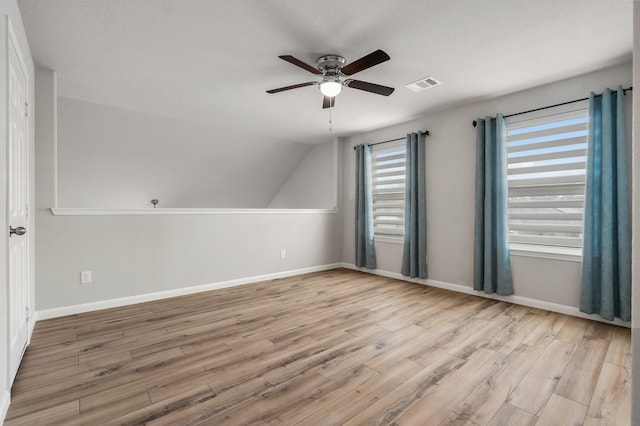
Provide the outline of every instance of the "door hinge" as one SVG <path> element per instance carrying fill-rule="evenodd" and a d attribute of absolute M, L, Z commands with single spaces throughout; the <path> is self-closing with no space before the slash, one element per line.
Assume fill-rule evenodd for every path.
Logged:
<path fill-rule="evenodd" d="M 29 217 L 29 204 L 26 204 L 25 207 L 25 215 L 28 220 Z"/>
<path fill-rule="evenodd" d="M 27 305 L 26 310 L 26 321 L 28 322 L 30 319 L 30 309 Z"/>
<path fill-rule="evenodd" d="M 28 102 L 25 102 L 25 117 L 29 117 L 30 113 L 29 104 Z"/>

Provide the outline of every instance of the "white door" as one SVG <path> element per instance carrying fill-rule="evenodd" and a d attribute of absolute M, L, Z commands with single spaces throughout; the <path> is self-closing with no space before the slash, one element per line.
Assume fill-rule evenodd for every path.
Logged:
<path fill-rule="evenodd" d="M 7 158 L 7 202 L 9 229 L 8 257 L 9 303 L 10 376 L 13 381 L 26 346 L 28 337 L 29 267 L 29 248 L 27 231 L 28 217 L 28 178 L 29 174 L 28 147 L 28 130 L 27 78 L 21 56 L 15 44 L 15 40 L 9 32 L 7 77 L 8 75 L 7 124 L 8 129 Z"/>

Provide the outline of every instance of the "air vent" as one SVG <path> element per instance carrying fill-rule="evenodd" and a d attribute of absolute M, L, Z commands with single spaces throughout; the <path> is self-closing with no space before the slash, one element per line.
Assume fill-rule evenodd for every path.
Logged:
<path fill-rule="evenodd" d="M 433 77 L 429 76 L 411 83 L 407 84 L 405 87 L 415 92 L 419 92 L 433 87 L 442 84 L 442 83 Z"/>

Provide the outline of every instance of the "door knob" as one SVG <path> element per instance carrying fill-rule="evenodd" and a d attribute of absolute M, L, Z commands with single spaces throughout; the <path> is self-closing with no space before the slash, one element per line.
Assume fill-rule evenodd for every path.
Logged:
<path fill-rule="evenodd" d="M 23 227 L 18 227 L 14 228 L 10 226 L 10 236 L 17 235 L 23 235 L 26 233 L 26 229 Z"/>

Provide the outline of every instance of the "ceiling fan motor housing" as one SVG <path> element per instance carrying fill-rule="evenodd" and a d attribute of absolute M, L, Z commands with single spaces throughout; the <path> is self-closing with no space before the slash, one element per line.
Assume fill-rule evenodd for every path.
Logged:
<path fill-rule="evenodd" d="M 316 67 L 326 75 L 339 75 L 341 68 L 345 65 L 346 61 L 344 57 L 336 55 L 326 55 L 319 57 L 316 61 Z"/>

